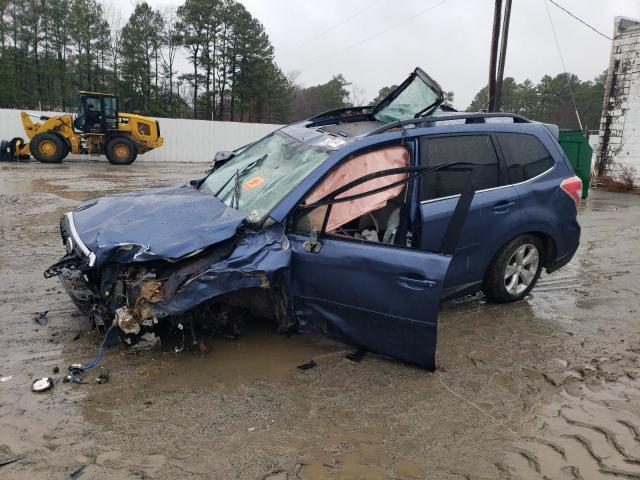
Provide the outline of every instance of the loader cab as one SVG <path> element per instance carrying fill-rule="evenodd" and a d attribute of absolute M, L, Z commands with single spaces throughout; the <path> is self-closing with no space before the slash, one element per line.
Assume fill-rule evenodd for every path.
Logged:
<path fill-rule="evenodd" d="M 118 104 L 116 95 L 82 91 L 79 94 L 79 98 L 77 116 L 74 122 L 75 129 L 84 133 L 94 133 L 103 134 L 110 130 L 117 130 L 118 126 Z"/>

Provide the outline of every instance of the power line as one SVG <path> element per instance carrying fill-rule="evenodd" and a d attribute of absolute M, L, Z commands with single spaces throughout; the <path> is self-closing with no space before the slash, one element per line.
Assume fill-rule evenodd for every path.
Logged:
<path fill-rule="evenodd" d="M 612 38 L 601 32 L 575 15 L 565 8 L 558 4 L 553 0 L 549 0 L 551 3 L 557 7 L 562 10 L 570 16 L 589 28 L 601 36 L 609 40 L 613 40 Z"/>
<path fill-rule="evenodd" d="M 332 54 L 317 60 L 303 67 L 302 71 L 317 64 L 327 60 L 365 43 L 370 40 L 412 20 L 421 15 L 445 3 L 448 0 L 440 0 L 439 2 L 416 13 L 390 26 L 367 37 Z"/>
<path fill-rule="evenodd" d="M 548 2 L 547 0 L 543 0 L 545 7 L 549 20 L 555 41 L 561 61 L 566 78 L 568 87 L 570 92 L 571 99 L 574 107 L 580 130 L 584 130 L 582 124 L 578 111 L 577 105 L 574 96 L 573 91 L 570 80 L 568 76 L 567 70 L 556 32 L 548 6 Z M 553 0 L 549 0 L 549 1 L 553 2 Z"/>
<path fill-rule="evenodd" d="M 296 46 L 295 48 L 286 51 L 281 55 L 287 55 L 291 53 L 299 50 L 303 47 L 309 44 L 322 37 L 341 26 L 365 11 L 385 0 L 375 0 L 364 7 L 357 11 L 352 14 L 338 23 L 325 30 L 316 36 L 311 38 Z"/>

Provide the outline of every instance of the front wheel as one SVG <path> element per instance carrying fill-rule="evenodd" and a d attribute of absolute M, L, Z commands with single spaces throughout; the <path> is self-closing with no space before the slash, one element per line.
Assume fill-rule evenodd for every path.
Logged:
<path fill-rule="evenodd" d="M 48 132 L 36 134 L 30 141 L 30 147 L 31 153 L 39 162 L 46 163 L 61 163 L 68 153 L 68 149 L 63 139 L 54 133 Z"/>
<path fill-rule="evenodd" d="M 484 293 L 490 300 L 500 303 L 507 303 L 517 301 L 525 297 L 534 287 L 541 273 L 542 268 L 543 248 L 542 240 L 533 235 L 521 235 L 505 245 L 492 262 L 486 274 L 483 286 Z"/>
<path fill-rule="evenodd" d="M 110 163 L 116 165 L 128 165 L 134 162 L 137 156 L 135 145 L 129 138 L 123 137 L 116 137 L 109 141 L 106 147 L 106 156 Z"/>

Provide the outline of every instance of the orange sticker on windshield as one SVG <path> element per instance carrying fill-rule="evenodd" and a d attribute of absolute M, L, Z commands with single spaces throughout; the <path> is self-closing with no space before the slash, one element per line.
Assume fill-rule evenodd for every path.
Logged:
<path fill-rule="evenodd" d="M 242 184 L 243 188 L 248 190 L 260 185 L 264 183 L 265 179 L 262 177 L 257 176 L 250 179 Z"/>

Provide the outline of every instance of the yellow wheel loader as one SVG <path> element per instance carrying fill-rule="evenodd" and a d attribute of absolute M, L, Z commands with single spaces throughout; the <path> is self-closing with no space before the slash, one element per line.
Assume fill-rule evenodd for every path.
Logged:
<path fill-rule="evenodd" d="M 163 145 L 159 124 L 156 120 L 136 114 L 119 113 L 117 97 L 111 94 L 80 91 L 78 110 L 75 120 L 71 114 L 50 117 L 33 115 L 25 112 L 21 113 L 22 121 L 29 143 L 19 137 L 0 143 L 0 160 L 9 160 L 28 159 L 31 154 L 39 161 L 45 163 L 60 163 L 69 153 L 80 154 L 106 155 L 110 163 L 117 165 L 127 165 L 132 163 L 138 155 Z M 41 121 L 34 123 L 30 117 L 35 117 Z"/>

